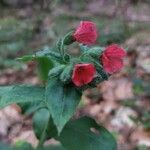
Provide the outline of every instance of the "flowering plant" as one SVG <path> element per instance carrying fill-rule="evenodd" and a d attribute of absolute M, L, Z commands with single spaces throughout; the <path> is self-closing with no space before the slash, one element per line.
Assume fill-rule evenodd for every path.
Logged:
<path fill-rule="evenodd" d="M 92 22 L 86 21 L 82 21 L 76 29 L 68 33 L 62 38 L 61 38 L 53 48 L 46 48 L 31 55 L 30 54 L 17 59 L 25 62 L 28 61 L 37 61 L 41 77 L 45 84 L 40 86 L 24 85 L 17 85 L 0 87 L 0 108 L 13 103 L 17 103 L 22 109 L 25 114 L 33 114 L 33 128 L 36 136 L 39 140 L 39 143 L 36 149 L 46 150 L 45 141 L 49 139 L 54 138 L 60 142 L 59 147 L 57 144 L 56 149 L 61 150 L 116 150 L 116 143 L 113 137 L 105 128 L 98 124 L 92 119 L 88 117 L 82 117 L 78 119 L 71 119 L 81 99 L 82 93 L 85 89 L 96 87 L 100 83 L 107 79 L 111 74 L 120 70 L 123 66 L 123 58 L 126 54 L 125 50 L 117 45 L 113 44 L 107 47 L 91 46 L 96 42 L 97 34 L 96 25 Z M 80 52 L 78 56 L 73 56 L 67 52 L 67 46 L 75 42 L 79 42 Z M 51 150 L 52 146 L 51 145 L 46 148 Z"/>

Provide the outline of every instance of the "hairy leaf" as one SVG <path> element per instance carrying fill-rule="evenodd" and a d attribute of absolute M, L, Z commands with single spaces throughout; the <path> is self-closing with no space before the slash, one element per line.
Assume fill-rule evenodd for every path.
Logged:
<path fill-rule="evenodd" d="M 43 138 L 46 139 L 48 135 L 46 134 L 46 130 L 47 130 L 50 117 L 50 114 L 48 110 L 44 108 L 42 109 L 40 109 L 34 114 L 33 119 L 33 127 L 36 137 L 39 139 Z"/>
<path fill-rule="evenodd" d="M 63 130 L 58 138 L 58 139 L 63 145 L 67 150 L 116 150 L 116 143 L 114 138 L 104 127 L 100 126 L 92 119 L 87 117 L 84 117 L 77 120 L 71 121 L 68 123 L 67 124 Z"/>
<path fill-rule="evenodd" d="M 1 108 L 14 103 L 24 103 L 36 101 L 39 101 L 39 103 L 43 101 L 45 97 L 44 92 L 45 92 L 45 88 L 41 87 L 26 85 L 16 85 L 14 86 L 1 86 L 0 89 L 0 108 Z"/>
<path fill-rule="evenodd" d="M 50 78 L 52 79 L 49 79 L 46 89 L 46 101 L 45 99 L 48 108 L 56 126 L 58 131 L 58 133 L 60 133 L 64 126 L 67 122 L 72 116 L 80 100 L 81 95 L 74 87 L 69 84 L 68 85 L 64 85 L 59 79 L 55 78 Z"/>

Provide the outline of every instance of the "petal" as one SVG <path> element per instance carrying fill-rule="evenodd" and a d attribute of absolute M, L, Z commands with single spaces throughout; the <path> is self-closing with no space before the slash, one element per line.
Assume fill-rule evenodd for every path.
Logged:
<path fill-rule="evenodd" d="M 102 57 L 102 61 L 104 69 L 106 72 L 111 74 L 116 72 L 120 71 L 123 66 L 123 60 L 119 58 L 107 58 L 104 54 Z"/>
<path fill-rule="evenodd" d="M 75 37 L 76 41 L 78 41 L 80 43 L 87 45 L 89 45 L 94 44 L 97 38 L 97 34 L 95 33 L 84 33 L 76 35 L 76 39 Z"/>
<path fill-rule="evenodd" d="M 76 64 L 73 71 L 72 80 L 75 85 L 78 86 L 78 87 L 89 83 L 93 80 L 96 70 L 93 64 Z"/>
<path fill-rule="evenodd" d="M 122 58 L 126 56 L 126 51 L 122 48 L 117 45 L 117 44 L 113 44 L 107 47 L 106 48 L 104 52 L 107 57 L 112 58 L 113 57 L 118 58 Z"/>
<path fill-rule="evenodd" d="M 81 21 L 79 25 L 73 35 L 74 39 L 80 43 L 89 45 L 95 43 L 95 42 L 97 38 L 97 31 L 96 26 L 93 22 L 87 21 Z"/>

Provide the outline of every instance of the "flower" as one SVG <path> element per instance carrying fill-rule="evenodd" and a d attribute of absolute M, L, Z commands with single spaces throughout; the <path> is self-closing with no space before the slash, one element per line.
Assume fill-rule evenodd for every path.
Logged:
<path fill-rule="evenodd" d="M 97 31 L 95 23 L 88 21 L 81 21 L 79 25 L 75 31 L 73 35 L 74 38 L 77 42 L 88 45 L 94 44 L 97 38 Z"/>
<path fill-rule="evenodd" d="M 106 72 L 111 74 L 120 70 L 123 66 L 123 57 L 127 56 L 126 55 L 126 51 L 122 48 L 120 47 L 116 44 L 113 44 L 107 47 L 106 48 L 103 53 L 101 58 L 102 60 L 102 62 L 104 69 Z"/>
<path fill-rule="evenodd" d="M 76 64 L 74 67 L 73 71 L 72 80 L 75 85 L 79 87 L 89 83 L 92 81 L 96 72 L 96 70 L 93 64 Z"/>

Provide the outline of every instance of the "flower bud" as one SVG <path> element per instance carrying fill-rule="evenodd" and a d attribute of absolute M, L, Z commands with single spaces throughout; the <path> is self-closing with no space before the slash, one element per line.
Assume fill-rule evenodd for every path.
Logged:
<path fill-rule="evenodd" d="M 123 57 L 127 56 L 126 55 L 126 51 L 122 48 L 120 47 L 116 44 L 113 44 L 107 47 L 106 48 L 103 53 L 101 58 L 104 69 L 106 72 L 111 74 L 120 70 L 121 70 L 121 69 L 123 66 Z"/>
<path fill-rule="evenodd" d="M 94 44 L 97 38 L 97 31 L 95 23 L 88 21 L 81 21 L 79 25 L 76 29 L 73 35 L 74 39 L 78 42 L 83 44 L 88 45 Z"/>

